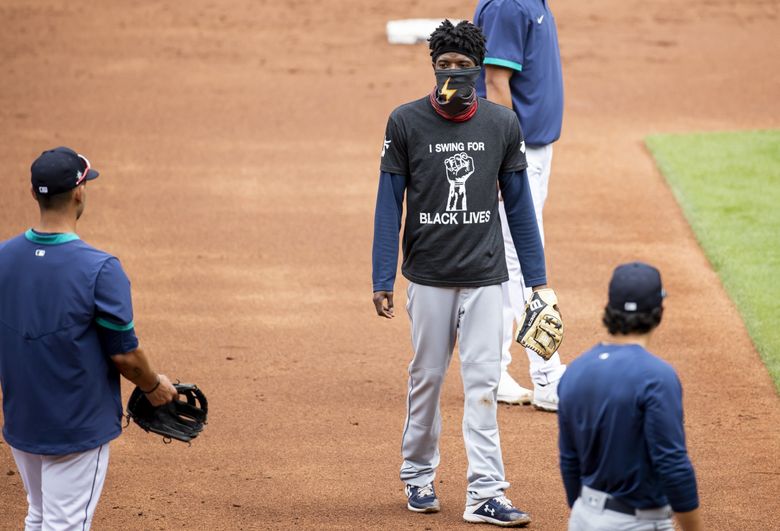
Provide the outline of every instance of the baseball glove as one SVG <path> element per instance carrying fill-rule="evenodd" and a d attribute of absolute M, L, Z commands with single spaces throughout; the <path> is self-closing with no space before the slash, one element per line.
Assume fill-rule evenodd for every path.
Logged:
<path fill-rule="evenodd" d="M 145 431 L 155 433 L 163 436 L 163 440 L 167 443 L 174 439 L 189 443 L 193 439 L 203 430 L 207 421 L 207 400 L 203 392 L 195 384 L 184 384 L 178 383 L 174 385 L 180 396 L 171 402 L 158 407 L 153 407 L 139 386 L 135 388 L 127 404 L 127 420 L 131 419 Z"/>
<path fill-rule="evenodd" d="M 548 360 L 559 348 L 563 338 L 564 329 L 557 303 L 557 298 L 553 290 L 549 288 L 545 288 L 534 291 L 524 310 L 521 323 L 516 338 L 517 342 L 539 354 L 543 359 Z"/>

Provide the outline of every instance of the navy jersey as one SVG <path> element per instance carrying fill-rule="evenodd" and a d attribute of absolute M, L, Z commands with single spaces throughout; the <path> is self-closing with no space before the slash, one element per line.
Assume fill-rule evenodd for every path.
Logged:
<path fill-rule="evenodd" d="M 569 505 L 573 505 L 582 484 L 607 493 L 636 508 L 643 509 L 661 507 L 669 503 L 676 512 L 686 512 L 699 507 L 695 475 L 687 453 L 683 423 L 682 392 L 680 383 L 673 368 L 638 345 L 598 344 L 571 363 L 559 383 L 559 431 L 560 465 Z"/>
<path fill-rule="evenodd" d="M 481 0 L 476 9 L 473 22 L 482 29 L 486 37 L 487 54 L 484 63 L 509 69 L 513 71 L 510 81 L 513 108 L 519 119 L 528 146 L 544 146 L 560 138 L 563 113 L 563 81 L 557 31 L 553 15 L 546 0 Z M 485 98 L 486 90 L 483 72 L 477 86 L 478 94 Z"/>
<path fill-rule="evenodd" d="M 72 233 L 44 234 L 29 230 L 24 234 L 0 244 L 0 382 L 3 394 L 4 438 L 14 448 L 34 454 L 58 455 L 88 450 L 112 440 L 121 433 L 122 409 L 119 374 L 109 355 L 133 351 L 138 345 L 134 332 L 130 284 L 117 259 L 85 243 Z"/>

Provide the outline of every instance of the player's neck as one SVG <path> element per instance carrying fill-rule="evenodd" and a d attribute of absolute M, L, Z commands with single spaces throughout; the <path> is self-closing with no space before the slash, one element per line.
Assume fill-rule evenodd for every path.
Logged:
<path fill-rule="evenodd" d="M 610 344 L 618 344 L 622 345 L 633 344 L 638 344 L 644 348 L 648 347 L 652 333 L 648 333 L 644 334 L 609 335 L 603 343 Z"/>
<path fill-rule="evenodd" d="M 34 230 L 45 233 L 76 233 L 77 219 L 71 212 L 42 211 L 39 222 L 33 227 Z"/>

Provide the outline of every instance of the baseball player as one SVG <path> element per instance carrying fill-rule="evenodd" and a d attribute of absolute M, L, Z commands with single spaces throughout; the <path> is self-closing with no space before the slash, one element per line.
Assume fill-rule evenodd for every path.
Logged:
<path fill-rule="evenodd" d="M 505 479 L 496 416 L 496 393 L 501 370 L 502 312 L 502 283 L 508 279 L 498 212 L 497 183 L 503 194 L 507 219 L 528 284 L 539 289 L 546 285 L 544 255 L 525 170 L 524 142 L 517 119 L 509 109 L 477 97 L 475 87 L 485 53 L 483 33 L 476 26 L 463 20 L 456 27 L 446 20 L 430 35 L 429 44 L 436 85 L 429 95 L 396 108 L 389 117 L 382 152 L 375 218 L 373 254 L 373 300 L 378 316 L 394 318 L 393 296 L 404 195 L 406 202 L 402 273 L 409 281 L 407 300 L 414 353 L 409 369 L 407 416 L 402 438 L 403 463 L 399 474 L 405 485 L 408 509 L 417 512 L 436 512 L 441 508 L 432 484 L 440 461 L 438 444 L 441 429 L 440 390 L 457 340 L 459 346 L 465 399 L 462 431 L 469 464 L 465 521 L 516 527 L 530 522 L 530 517 L 504 496 L 509 484 Z"/>
<path fill-rule="evenodd" d="M 3 392 L 4 436 L 11 449 L 26 491 L 29 508 L 25 523 L 25 530 L 88 530 L 105 480 L 109 456 L 109 442 L 121 434 L 122 410 L 119 373 L 143 389 L 154 406 L 169 402 L 178 395 L 168 378 L 153 371 L 146 355 L 139 348 L 135 333 L 129 282 L 117 258 L 84 243 L 76 234 L 76 225 L 85 208 L 87 182 L 99 176 L 85 157 L 65 146 L 44 152 L 31 166 L 32 193 L 40 209 L 40 222 L 19 236 L 0 243 L 0 377 Z"/>
<path fill-rule="evenodd" d="M 687 453 L 684 434 L 681 384 L 673 368 L 646 350 L 655 329 L 662 321 L 664 293 L 659 270 L 646 264 L 636 262 L 619 266 L 614 271 L 609 287 L 608 302 L 602 318 L 610 337 L 572 362 L 560 382 L 559 429 L 560 466 L 569 505 L 572 509 L 569 526 L 570 531 L 620 530 L 643 531 L 674 529 L 671 517 L 673 511 L 683 531 L 701 531 L 703 527 L 698 508 L 699 504 L 695 474 Z"/>
<path fill-rule="evenodd" d="M 544 237 L 542 212 L 547 195 L 552 156 L 552 144 L 560 137 L 563 111 L 563 90 L 561 64 L 555 21 L 547 0 L 479 0 L 473 21 L 483 30 L 487 40 L 487 53 L 484 70 L 477 84 L 478 94 L 513 110 L 519 120 L 526 142 L 527 172 L 537 220 L 543 243 Z M 504 204 L 500 201 L 499 208 L 502 224 L 509 279 L 504 286 L 504 335 L 502 359 L 502 372 L 498 394 L 499 401 L 509 403 L 532 403 L 538 409 L 555 412 L 557 408 L 557 383 L 565 369 L 557 352 L 547 362 L 532 350 L 527 349 L 531 377 L 534 387 L 533 392 L 517 384 L 507 370 L 511 360 L 512 330 L 515 320 L 519 320 L 524 301 L 528 299 L 530 289 L 514 249 L 504 210 Z"/>

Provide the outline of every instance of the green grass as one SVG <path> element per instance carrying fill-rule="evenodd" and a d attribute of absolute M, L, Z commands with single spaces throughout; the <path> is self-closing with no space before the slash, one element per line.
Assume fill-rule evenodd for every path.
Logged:
<path fill-rule="evenodd" d="M 775 383 L 776 388 L 780 393 L 780 130 L 735 132 L 672 135 L 654 135 L 647 138 L 646 143 L 670 185 L 705 253 L 742 315 L 751 336 Z"/>

